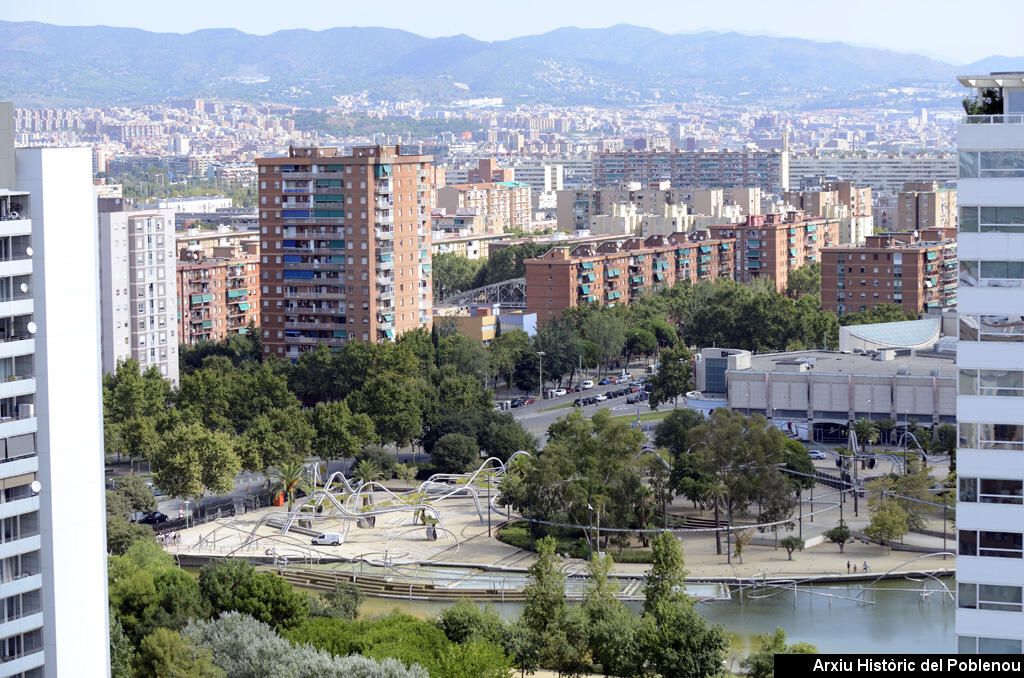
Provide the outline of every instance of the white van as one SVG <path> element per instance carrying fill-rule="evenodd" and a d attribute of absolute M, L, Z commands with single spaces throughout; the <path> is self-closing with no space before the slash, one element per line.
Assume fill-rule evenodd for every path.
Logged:
<path fill-rule="evenodd" d="M 320 545 L 337 546 L 342 543 L 342 536 L 340 533 L 329 532 L 323 533 L 313 538 L 311 543 L 314 545 Z"/>
<path fill-rule="evenodd" d="M 591 380 L 584 380 L 581 385 L 581 390 L 583 390 L 592 389 L 594 386 L 594 382 Z"/>

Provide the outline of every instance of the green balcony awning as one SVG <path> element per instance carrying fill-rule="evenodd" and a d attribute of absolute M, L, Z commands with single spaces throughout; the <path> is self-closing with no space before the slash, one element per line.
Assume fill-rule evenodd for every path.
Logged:
<path fill-rule="evenodd" d="M 748 262 L 747 267 L 750 268 L 760 268 L 760 263 L 758 262 L 750 261 L 752 262 Z"/>
<path fill-rule="evenodd" d="M 583 293 L 583 294 L 588 295 L 590 294 L 590 286 L 586 284 L 585 284 L 580 287 Z"/>
<path fill-rule="evenodd" d="M 720 248 L 723 250 L 728 250 L 729 248 L 729 244 L 727 243 L 720 243 Z"/>
<path fill-rule="evenodd" d="M 197 304 L 211 302 L 213 299 L 213 294 L 195 294 L 191 296 L 191 304 Z"/>
<path fill-rule="evenodd" d="M 664 274 L 659 272 L 660 273 L 655 273 L 654 276 L 656 281 L 662 281 L 664 278 Z"/>
<path fill-rule="evenodd" d="M 204 320 L 202 323 L 202 327 L 205 328 L 210 328 L 214 325 L 213 324 L 212 320 Z"/>
<path fill-rule="evenodd" d="M 930 251 L 926 253 L 926 258 L 929 260 L 933 260 L 937 258 L 939 254 L 935 251 Z"/>
<path fill-rule="evenodd" d="M 584 262 L 581 267 L 585 270 L 591 270 L 595 267 L 593 262 Z"/>
<path fill-rule="evenodd" d="M 238 308 L 241 310 L 248 310 L 252 307 L 251 306 L 249 302 L 242 302 L 238 304 Z"/>
<path fill-rule="evenodd" d="M 394 331 L 391 329 L 385 329 L 384 332 L 385 336 L 389 339 L 392 339 L 394 336 Z"/>
<path fill-rule="evenodd" d="M 789 252 L 790 256 L 795 257 L 797 253 L 797 252 L 796 248 L 789 248 Z"/>
<path fill-rule="evenodd" d="M 711 246 L 710 246 L 704 245 L 706 246 L 700 246 L 699 249 L 700 252 L 705 254 L 711 252 Z"/>
<path fill-rule="evenodd" d="M 333 337 L 338 338 L 346 338 L 347 335 L 345 330 L 334 330 L 332 334 L 333 334 Z"/>
<path fill-rule="evenodd" d="M 633 283 L 642 283 L 643 279 L 642 276 L 634 276 L 630 278 L 630 282 Z"/>
<path fill-rule="evenodd" d="M 329 243 L 329 247 L 333 249 L 344 249 L 345 245 L 345 240 L 330 240 Z"/>
<path fill-rule="evenodd" d="M 247 289 L 237 289 L 235 290 L 230 290 L 226 293 L 228 298 L 235 298 L 245 296 L 249 293 Z"/>

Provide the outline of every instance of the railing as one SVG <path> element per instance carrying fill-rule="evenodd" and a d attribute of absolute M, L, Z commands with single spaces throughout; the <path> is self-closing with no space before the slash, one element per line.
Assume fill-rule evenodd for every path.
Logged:
<path fill-rule="evenodd" d="M 1024 124 L 1024 114 L 1011 114 L 1009 115 L 966 115 L 962 121 L 966 124 Z"/>

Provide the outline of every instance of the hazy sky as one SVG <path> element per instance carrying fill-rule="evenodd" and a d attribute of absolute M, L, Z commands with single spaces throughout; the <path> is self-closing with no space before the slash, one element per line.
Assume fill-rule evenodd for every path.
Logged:
<path fill-rule="evenodd" d="M 623 23 L 652 27 L 665 32 L 729 31 L 834 41 L 920 53 L 961 64 L 992 55 L 1021 56 L 1024 52 L 1021 27 L 1024 23 L 1024 0 L 660 0 L 644 2 L 597 0 L 509 0 L 502 2 L 455 0 L 391 0 L 383 2 L 355 2 L 351 0 L 304 0 L 294 3 L 271 0 L 172 0 L 166 3 L 137 0 L 0 0 L 0 19 L 15 21 L 31 20 L 64 25 L 106 25 L 135 27 L 153 31 L 186 32 L 202 28 L 231 27 L 250 33 L 265 34 L 288 28 L 322 29 L 337 26 L 383 26 L 399 28 L 430 37 L 464 33 L 486 41 L 539 33 L 563 26 L 602 27 Z"/>

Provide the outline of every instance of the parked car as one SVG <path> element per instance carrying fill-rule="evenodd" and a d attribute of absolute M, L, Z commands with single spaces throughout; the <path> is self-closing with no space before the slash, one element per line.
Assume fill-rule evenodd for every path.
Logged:
<path fill-rule="evenodd" d="M 593 396 L 591 396 L 584 399 L 584 404 L 587 405 L 591 405 L 596 404 L 597 400 L 597 398 Z"/>
<path fill-rule="evenodd" d="M 534 397 L 528 397 L 524 399 L 523 400 L 522 405 L 525 406 L 533 404 L 537 401 Z"/>
<path fill-rule="evenodd" d="M 584 380 L 582 383 L 582 389 L 585 390 L 590 389 L 594 387 L 594 382 L 591 380 Z"/>
<path fill-rule="evenodd" d="M 584 403 L 583 404 L 583 399 L 578 398 L 574 400 L 573 405 L 575 407 L 582 407 Z"/>
<path fill-rule="evenodd" d="M 340 533 L 334 532 L 329 532 L 325 533 L 322 533 L 310 540 L 312 545 L 322 545 L 337 546 L 342 543 L 342 537 Z"/>
<path fill-rule="evenodd" d="M 607 385 L 613 383 L 609 377 L 606 377 L 601 379 L 598 383 L 600 385 Z"/>
<path fill-rule="evenodd" d="M 648 401 L 649 399 L 649 393 L 647 392 L 642 392 L 638 394 L 638 397 L 641 402 Z"/>
<path fill-rule="evenodd" d="M 810 450 L 809 455 L 811 459 L 825 459 L 826 455 L 823 451 L 819 450 Z"/>
<path fill-rule="evenodd" d="M 520 397 L 516 397 L 511 402 L 511 407 L 516 408 L 520 407 L 524 405 L 524 399 Z"/>
<path fill-rule="evenodd" d="M 638 397 L 636 394 L 632 394 L 627 397 L 626 402 L 629 404 L 634 404 L 638 402 Z"/>
<path fill-rule="evenodd" d="M 580 388 L 576 386 L 571 386 L 564 389 L 569 393 L 576 393 L 580 391 Z"/>
<path fill-rule="evenodd" d="M 153 525 L 164 523 L 168 520 L 168 516 L 161 512 L 153 512 L 145 515 L 138 523 Z"/>
<path fill-rule="evenodd" d="M 608 399 L 607 395 L 603 394 L 599 394 L 595 396 L 594 397 L 597 402 L 602 402 Z"/>
<path fill-rule="evenodd" d="M 559 388 L 554 390 L 554 396 L 557 397 L 561 397 L 567 395 L 567 390 L 563 388 Z"/>
<path fill-rule="evenodd" d="M 643 390 L 645 393 L 649 393 L 653 390 L 653 386 L 649 383 L 644 385 Z"/>

